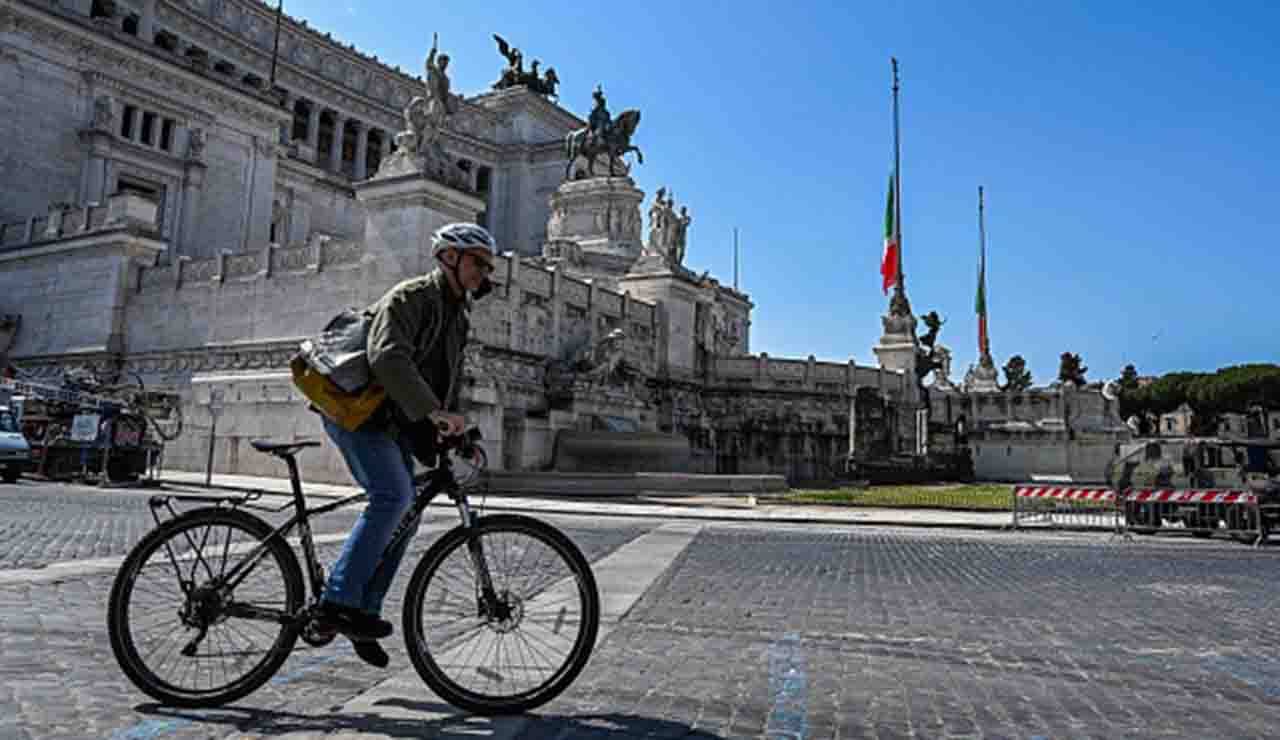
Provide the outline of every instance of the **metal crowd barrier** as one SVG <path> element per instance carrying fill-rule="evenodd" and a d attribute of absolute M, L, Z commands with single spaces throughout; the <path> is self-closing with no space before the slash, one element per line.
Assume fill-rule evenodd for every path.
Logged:
<path fill-rule="evenodd" d="M 1198 537 L 1210 537 L 1217 533 L 1227 534 L 1238 541 L 1258 547 L 1265 541 L 1267 534 L 1259 497 L 1250 491 L 1214 489 L 1128 489 L 1121 494 L 1104 487 L 1067 487 L 1024 484 L 1012 488 L 1012 528 L 1106 529 L 1123 535 L 1183 531 Z"/>
<path fill-rule="evenodd" d="M 1012 527 L 1016 529 L 1025 526 L 1070 529 L 1107 529 L 1120 533 L 1124 528 L 1115 492 L 1105 487 L 1076 487 L 1020 485 L 1013 488 L 1012 514 Z"/>
<path fill-rule="evenodd" d="M 1241 542 L 1258 546 L 1267 538 L 1258 495 L 1242 490 L 1196 489 L 1132 489 L 1127 491 L 1123 501 L 1124 518 L 1127 530 L 1140 534 L 1150 534 L 1160 531 L 1186 531 L 1197 537 L 1209 537 L 1216 533 L 1224 533 Z"/>

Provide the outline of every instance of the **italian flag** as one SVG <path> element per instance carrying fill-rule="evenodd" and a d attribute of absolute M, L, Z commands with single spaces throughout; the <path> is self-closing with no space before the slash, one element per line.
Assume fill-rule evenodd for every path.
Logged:
<path fill-rule="evenodd" d="M 975 301 L 975 311 L 978 317 L 978 348 L 981 357 L 989 354 L 989 346 L 987 320 L 987 312 L 985 294 L 985 248 L 980 257 L 978 283 Z"/>
<path fill-rule="evenodd" d="M 885 232 L 884 249 L 880 270 L 882 277 L 882 290 L 886 294 L 891 286 L 897 282 L 900 266 L 899 261 L 900 236 L 896 220 L 895 197 L 895 178 L 891 174 L 889 181 L 885 222 Z"/>

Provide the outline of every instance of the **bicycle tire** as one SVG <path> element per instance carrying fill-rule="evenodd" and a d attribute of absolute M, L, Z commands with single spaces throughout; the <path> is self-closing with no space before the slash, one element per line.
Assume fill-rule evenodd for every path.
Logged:
<path fill-rule="evenodd" d="M 210 686 L 205 689 L 181 687 L 161 677 L 141 652 L 130 617 L 140 573 L 151 562 L 158 568 L 157 576 L 166 571 L 178 603 L 187 602 L 169 559 L 172 549 L 164 550 L 168 543 L 185 544 L 176 540 L 202 528 L 209 532 L 226 529 L 227 552 L 222 553 L 224 562 L 230 558 L 230 544 L 233 530 L 246 535 L 255 544 L 267 540 L 273 530 L 266 522 L 243 511 L 214 508 L 201 508 L 182 515 L 153 530 L 136 545 L 124 561 L 114 580 L 108 603 L 108 630 L 112 649 L 118 663 L 131 682 L 148 695 L 167 705 L 194 708 L 215 707 L 248 695 L 270 679 L 289 656 L 298 637 L 299 627 L 293 623 L 275 625 L 280 630 L 260 660 L 232 679 L 223 668 L 224 685 L 214 686 L 211 673 Z M 283 611 L 294 614 L 302 607 L 305 596 L 303 577 L 295 555 L 282 537 L 270 539 L 264 559 L 255 568 L 271 560 L 283 576 L 284 584 L 275 584 L 276 594 L 283 594 Z M 242 650 L 231 636 L 219 632 L 209 643 Z M 190 629 L 179 619 L 176 631 L 168 637 L 182 640 Z M 253 622 L 271 627 L 272 622 Z M 198 666 L 201 656 L 196 656 L 193 663 Z"/>
<path fill-rule="evenodd" d="M 554 699 L 571 684 L 588 662 L 598 633 L 600 612 L 599 592 L 588 561 L 568 537 L 550 525 L 532 518 L 518 515 L 496 515 L 480 518 L 472 529 L 459 526 L 446 533 L 421 558 L 406 590 L 403 608 L 403 625 L 406 647 L 416 670 L 429 687 L 450 704 L 473 713 L 489 716 L 524 712 Z M 423 631 L 426 597 L 439 568 L 461 547 L 465 559 L 468 537 L 475 535 L 492 541 L 494 535 L 503 533 L 524 535 L 540 542 L 560 559 L 569 575 L 556 580 L 556 586 L 570 576 L 576 589 L 582 613 L 579 623 L 580 628 L 564 661 L 552 671 L 550 677 L 530 689 L 509 695 L 488 694 L 465 687 L 447 673 L 437 661 L 437 655 L 458 647 L 445 642 L 432 646 Z M 551 589 L 543 588 L 535 592 L 521 595 L 522 604 Z M 486 550 L 486 560 L 493 561 L 490 551 Z"/>

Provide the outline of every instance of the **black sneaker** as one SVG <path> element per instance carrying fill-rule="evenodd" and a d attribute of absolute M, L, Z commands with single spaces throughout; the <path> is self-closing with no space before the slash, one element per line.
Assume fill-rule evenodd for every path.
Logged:
<path fill-rule="evenodd" d="M 393 634 L 393 627 L 390 622 L 352 607 L 322 601 L 317 612 L 317 620 L 333 627 L 354 641 L 365 641 L 385 638 Z"/>
<path fill-rule="evenodd" d="M 378 668 L 386 668 L 389 663 L 389 656 L 377 641 L 352 641 L 355 652 L 364 662 Z"/>

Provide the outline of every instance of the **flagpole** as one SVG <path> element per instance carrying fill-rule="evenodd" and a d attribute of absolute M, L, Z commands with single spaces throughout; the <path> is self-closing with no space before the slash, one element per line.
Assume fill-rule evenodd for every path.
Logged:
<path fill-rule="evenodd" d="M 273 51 L 270 78 L 270 87 L 274 88 L 276 77 L 280 39 L 281 32 L 283 0 L 279 0 L 276 13 L 276 24 Z"/>
<path fill-rule="evenodd" d="M 978 318 L 981 323 L 986 321 L 985 268 L 985 223 L 984 188 L 980 184 L 978 188 L 979 202 L 978 206 L 980 241 L 979 277 L 982 302 L 983 315 Z M 989 355 L 989 340 L 987 334 L 989 327 L 983 329 L 980 339 L 980 361 L 984 364 Z"/>
<path fill-rule="evenodd" d="M 904 251 L 901 234 L 901 191 L 900 146 L 899 80 L 897 59 L 891 57 L 893 78 L 894 149 L 895 214 L 895 234 L 898 251 L 898 272 L 896 282 L 896 289 L 900 292 L 903 288 Z"/>
<path fill-rule="evenodd" d="M 739 253 L 738 228 L 734 226 L 734 290 L 738 292 L 739 286 Z"/>
<path fill-rule="evenodd" d="M 894 291 L 890 301 L 890 316 L 911 317 L 911 306 L 906 296 L 904 270 L 905 260 L 902 240 L 901 195 L 902 191 L 901 179 L 900 112 L 899 96 L 900 84 L 898 69 L 898 60 L 891 56 L 893 83 L 892 87 L 893 97 L 894 158 L 894 234 L 897 252 L 897 272 Z"/>

